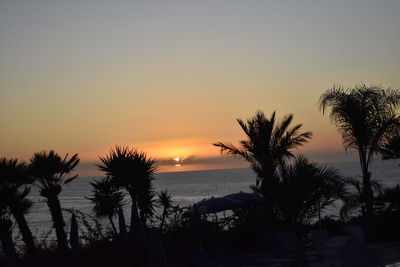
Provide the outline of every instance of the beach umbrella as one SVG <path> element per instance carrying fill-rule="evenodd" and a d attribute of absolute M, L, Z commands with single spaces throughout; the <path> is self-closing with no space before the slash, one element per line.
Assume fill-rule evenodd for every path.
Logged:
<path fill-rule="evenodd" d="M 249 205 L 265 205 L 271 202 L 258 194 L 250 193 L 239 192 L 239 193 L 230 194 L 223 197 L 219 197 L 202 200 L 195 204 L 197 208 L 197 212 L 201 215 L 211 213 L 217 213 L 222 211 L 235 209 L 247 207 Z M 184 216 L 189 216 L 194 214 L 194 207 L 184 213 Z"/>
<path fill-rule="evenodd" d="M 72 214 L 71 220 L 70 233 L 70 243 L 72 251 L 72 257 L 74 262 L 79 262 L 80 260 L 80 249 L 79 238 L 78 227 L 76 218 L 75 214 Z"/>
<path fill-rule="evenodd" d="M 200 214 L 215 213 L 223 211 L 246 207 L 246 206 L 251 205 L 263 205 L 271 203 L 266 199 L 258 194 L 250 193 L 239 192 L 239 193 L 230 194 L 223 197 L 219 197 L 207 199 L 201 201 L 196 204 L 197 208 L 197 212 Z M 191 212 L 193 213 L 193 208 Z"/>
<path fill-rule="evenodd" d="M 196 204 L 197 206 L 197 212 L 200 214 L 215 213 L 227 210 L 239 208 L 244 206 L 245 204 L 244 202 L 238 199 L 229 198 L 223 197 L 218 197 L 216 198 L 212 198 L 204 200 L 201 201 Z"/>
<path fill-rule="evenodd" d="M 270 201 L 258 194 L 252 193 L 239 192 L 239 193 L 230 194 L 225 196 L 224 197 L 224 198 L 236 200 L 244 202 L 246 204 L 256 204 L 263 205 L 268 204 L 271 202 Z"/>

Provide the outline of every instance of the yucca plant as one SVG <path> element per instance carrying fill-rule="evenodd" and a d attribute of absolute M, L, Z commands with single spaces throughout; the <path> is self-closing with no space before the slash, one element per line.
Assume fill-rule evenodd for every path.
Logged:
<path fill-rule="evenodd" d="M 87 197 L 87 199 L 91 200 L 94 205 L 92 210 L 94 214 L 98 217 L 107 217 L 115 233 L 115 234 L 119 234 L 113 221 L 113 217 L 117 215 L 119 210 L 124 204 L 124 194 L 120 190 L 112 181 L 110 177 L 106 177 L 89 183 L 93 187 L 92 192 L 93 193 L 91 197 Z"/>
<path fill-rule="evenodd" d="M 65 224 L 58 195 L 62 192 L 62 186 L 69 183 L 75 179 L 78 175 L 67 177 L 79 163 L 79 159 L 77 153 L 71 157 L 68 157 L 68 153 L 63 159 L 54 151 L 44 151 L 34 154 L 30 160 L 29 172 L 35 180 L 35 184 L 39 189 L 40 195 L 46 198 L 47 204 L 50 210 L 51 215 L 56 232 L 58 247 L 62 250 L 68 250 L 66 233 L 64 228 Z"/>
<path fill-rule="evenodd" d="M 156 201 L 159 206 L 162 207 L 162 212 L 160 225 L 159 227 L 160 231 L 162 231 L 165 223 L 165 221 L 170 211 L 173 207 L 172 203 L 173 203 L 171 194 L 169 194 L 167 190 L 164 190 L 157 193 L 157 199 Z"/>
<path fill-rule="evenodd" d="M 153 215 L 154 211 L 153 206 L 154 202 L 153 201 L 154 194 L 152 184 L 154 178 L 153 176 L 156 170 L 155 163 L 155 159 L 149 158 L 145 152 L 127 147 L 116 146 L 114 149 L 111 149 L 108 155 L 104 157 L 100 157 L 101 164 L 97 165 L 99 170 L 103 171 L 115 186 L 126 189 L 131 199 L 133 206 L 137 206 L 140 210 L 141 220 L 144 227 L 146 226 L 146 220 Z"/>
<path fill-rule="evenodd" d="M 34 238 L 25 217 L 29 210 L 33 204 L 31 200 L 27 198 L 30 191 L 29 185 L 32 183 L 32 179 L 27 175 L 27 166 L 23 163 L 19 163 L 17 159 L 10 159 L 2 158 L 0 161 L 0 189 L 1 201 L 10 211 L 16 221 L 26 247 L 28 255 L 34 253 L 36 249 Z"/>

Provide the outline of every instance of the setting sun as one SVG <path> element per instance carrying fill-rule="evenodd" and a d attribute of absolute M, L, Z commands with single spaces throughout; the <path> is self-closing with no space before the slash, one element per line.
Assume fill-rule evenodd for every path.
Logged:
<path fill-rule="evenodd" d="M 174 157 L 175 163 L 176 161 L 175 167 L 180 167 L 181 165 L 181 158 L 177 157 L 175 159 Z"/>

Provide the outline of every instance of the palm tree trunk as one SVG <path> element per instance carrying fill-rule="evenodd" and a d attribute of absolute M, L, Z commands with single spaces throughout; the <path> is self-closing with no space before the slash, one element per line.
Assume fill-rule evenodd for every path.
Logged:
<path fill-rule="evenodd" d="M 0 238 L 2 247 L 5 254 L 5 259 L 6 259 L 5 263 L 5 267 L 15 267 L 16 265 L 16 253 L 12 239 L 11 230 L 11 221 L 2 219 L 0 219 Z"/>
<path fill-rule="evenodd" d="M 362 200 L 364 205 L 363 212 L 363 216 L 366 218 L 370 218 L 373 213 L 373 193 L 371 185 L 371 175 L 368 170 L 369 164 L 366 153 L 363 149 L 359 149 L 359 153 L 360 161 L 362 172 L 362 179 L 363 183 L 362 194 Z"/>
<path fill-rule="evenodd" d="M 58 246 L 60 250 L 65 251 L 68 249 L 67 242 L 66 234 L 64 228 L 65 225 L 62 213 L 60 202 L 57 196 L 58 195 L 52 195 L 48 197 L 47 202 L 52 217 L 53 223 L 53 225 L 56 231 L 57 240 Z"/>
<path fill-rule="evenodd" d="M 364 174 L 363 172 L 363 192 L 365 204 L 365 214 L 366 218 L 370 218 L 373 214 L 373 193 L 371 183 L 371 174 L 366 170 Z"/>
<path fill-rule="evenodd" d="M 108 217 L 110 221 L 112 227 L 116 235 L 118 235 L 118 232 L 114 223 L 111 215 L 108 215 Z"/>
<path fill-rule="evenodd" d="M 166 214 L 167 213 L 165 207 L 162 214 L 162 220 L 160 226 L 160 232 L 162 232 L 163 228 L 165 222 Z"/>
<path fill-rule="evenodd" d="M 28 255 L 29 254 L 33 254 L 36 250 L 34 239 L 31 231 L 24 215 L 21 211 L 14 209 L 11 210 L 11 211 L 18 225 L 23 240 L 26 245 Z"/>

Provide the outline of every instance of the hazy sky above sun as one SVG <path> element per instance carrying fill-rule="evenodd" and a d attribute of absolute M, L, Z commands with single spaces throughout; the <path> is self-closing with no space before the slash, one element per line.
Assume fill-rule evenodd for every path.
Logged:
<path fill-rule="evenodd" d="M 165 1 L 106 1 L 96 0 L 62 1 L 0 0 L 0 156 L 15 157 L 26 160 L 35 152 L 45 149 L 53 149 L 61 154 L 77 152 L 84 163 L 94 162 L 114 145 L 128 145 L 141 148 L 171 167 L 164 170 L 207 168 L 243 166 L 242 163 L 225 159 L 215 160 L 220 151 L 210 144 L 217 141 L 236 142 L 243 137 L 235 118 L 250 118 L 259 108 L 269 116 L 275 109 L 279 118 L 288 113 L 294 113 L 295 121 L 314 133 L 313 140 L 298 152 L 308 153 L 314 160 L 323 162 L 346 160 L 340 139 L 329 119 L 318 111 L 317 102 L 322 92 L 336 84 L 350 87 L 358 83 L 379 84 L 385 87 L 400 88 L 400 1 L 233 1 Z M 203 167 L 186 168 L 173 163 L 176 156 Z"/>

